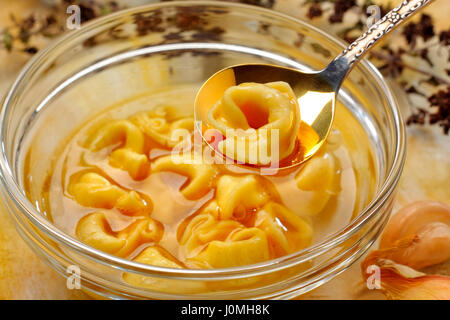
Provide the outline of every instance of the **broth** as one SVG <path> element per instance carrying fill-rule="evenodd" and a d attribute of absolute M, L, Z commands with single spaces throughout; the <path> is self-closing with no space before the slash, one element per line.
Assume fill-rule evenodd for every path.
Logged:
<path fill-rule="evenodd" d="M 188 244 L 182 242 L 183 235 L 192 219 L 200 215 L 216 198 L 218 180 L 225 175 L 239 180 L 248 175 L 256 177 L 258 183 L 274 202 L 281 205 L 310 226 L 314 232 L 309 243 L 292 249 L 296 251 L 320 240 L 348 224 L 361 209 L 370 201 L 374 190 L 375 176 L 373 161 L 369 140 L 360 124 L 343 105 L 338 102 L 333 130 L 327 142 L 317 154 L 303 166 L 269 176 L 261 176 L 248 169 L 233 165 L 219 165 L 210 188 L 206 193 L 190 200 L 181 192 L 192 179 L 171 170 L 146 173 L 144 178 L 135 179 L 124 169 L 111 165 L 110 154 L 119 147 L 116 143 L 94 151 L 87 146 L 88 142 L 104 126 L 117 120 L 133 117 L 143 111 L 150 111 L 167 106 L 176 112 L 176 119 L 193 117 L 193 104 L 198 87 L 179 85 L 119 103 L 88 120 L 62 144 L 38 198 L 33 199 L 54 224 L 70 235 L 77 236 L 77 227 L 82 219 L 95 212 L 101 211 L 107 222 L 106 232 L 120 238 L 119 234 L 141 219 L 142 215 L 125 214 L 116 207 L 93 208 L 79 203 L 69 188 L 82 173 L 94 173 L 106 178 L 109 183 L 127 192 L 135 191 L 145 205 L 152 204 L 149 217 L 161 225 L 162 234 L 158 240 L 148 241 L 137 240 L 130 250 L 119 255 L 133 260 L 148 247 L 157 247 L 164 257 L 182 267 L 193 268 L 210 268 L 218 266 L 200 262 L 196 258 L 210 243 L 199 245 L 190 251 Z M 333 157 L 333 177 L 329 186 L 324 189 L 319 185 L 317 190 L 309 188 L 299 189 L 299 176 L 314 159 L 327 159 Z M 147 155 L 151 168 L 157 159 L 170 155 L 171 148 L 144 134 L 145 138 L 142 153 Z M 235 211 L 230 219 L 248 228 L 255 226 L 254 216 L 259 207 Z M 268 259 L 292 252 L 280 249 L 276 243 L 270 244 Z M 287 239 L 291 231 L 289 225 L 275 218 Z M 25 161 L 25 181 L 29 181 L 31 177 L 31 170 Z M 241 262 L 231 262 L 231 266 L 246 264 Z M 234 231 L 222 236 L 231 238 Z M 25 187 L 30 198 L 29 186 L 26 182 Z M 320 177 L 320 172 L 312 172 Z"/>

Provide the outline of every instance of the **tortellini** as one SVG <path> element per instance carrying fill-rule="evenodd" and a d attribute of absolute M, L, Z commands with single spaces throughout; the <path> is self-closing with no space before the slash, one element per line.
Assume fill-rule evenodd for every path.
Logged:
<path fill-rule="evenodd" d="M 143 250 L 134 260 L 134 261 L 142 263 L 149 264 L 162 267 L 175 268 L 179 269 L 184 267 L 172 257 L 171 257 L 160 248 L 156 246 L 150 246 Z"/>
<path fill-rule="evenodd" d="M 216 167 L 212 164 L 202 163 L 199 164 L 193 163 L 191 154 L 186 154 L 182 155 L 170 155 L 161 157 L 155 160 L 152 165 L 152 172 L 158 172 L 167 171 L 177 173 L 188 178 L 187 183 L 182 187 L 181 192 L 188 200 L 195 200 L 200 198 L 207 194 L 211 189 L 213 185 L 213 181 L 218 172 Z"/>
<path fill-rule="evenodd" d="M 192 132 L 194 128 L 194 119 L 191 117 L 183 117 L 178 114 L 175 108 L 168 106 L 160 106 L 151 111 L 142 112 L 132 117 L 131 120 L 141 130 L 152 139 L 161 145 L 166 147 L 173 148 L 185 139 L 187 134 Z"/>
<path fill-rule="evenodd" d="M 249 264 L 260 262 L 269 259 L 269 249 L 266 235 L 260 229 L 254 228 L 247 228 L 239 222 L 231 220 L 220 220 L 216 210 L 217 206 L 214 202 L 206 208 L 205 211 L 196 216 L 188 223 L 180 240 L 180 244 L 185 246 L 188 263 L 192 264 L 197 267 L 208 268 L 217 268 Z"/>
<path fill-rule="evenodd" d="M 90 214 L 82 218 L 79 222 L 76 228 L 76 234 L 79 239 L 87 244 L 111 254 L 119 256 L 126 256 L 133 252 L 142 242 L 157 242 L 161 239 L 163 231 L 161 224 L 150 218 L 140 219 L 130 225 L 126 228 L 118 232 L 113 232 L 110 227 L 104 212 L 99 211 Z"/>
<path fill-rule="evenodd" d="M 104 211 L 97 211 L 86 215 L 79 221 L 76 227 L 76 235 L 82 241 L 96 248 L 115 255 L 125 257 L 131 253 L 143 243 L 153 242 L 156 243 L 162 238 L 164 228 L 162 224 L 155 220 L 149 217 L 152 210 L 152 203 L 149 197 L 141 195 L 135 191 L 127 191 L 115 185 L 98 173 L 90 172 L 77 174 L 69 185 L 69 191 L 78 203 L 87 207 L 110 209 L 115 208 L 125 215 L 137 217 L 138 219 L 125 228 L 117 232 L 112 231 Z"/>
<path fill-rule="evenodd" d="M 310 224 L 303 219 L 299 217 L 285 207 L 275 202 L 270 202 L 261 209 L 256 215 L 255 226 L 264 231 L 269 240 L 272 256 L 281 256 L 292 253 L 308 246 L 311 244 L 313 234 L 313 230 Z"/>
<path fill-rule="evenodd" d="M 314 157 L 308 161 L 299 173 L 295 176 L 296 183 L 298 188 L 304 191 L 308 191 L 313 194 L 310 200 L 304 204 L 304 211 L 311 215 L 315 215 L 323 210 L 325 206 L 328 202 L 331 196 L 335 193 L 334 186 L 337 174 L 336 171 L 336 162 L 332 154 L 327 153 L 322 157 Z"/>
<path fill-rule="evenodd" d="M 204 291 L 206 287 L 204 283 L 195 281 L 183 280 L 174 280 L 155 277 L 144 276 L 137 274 L 125 273 L 123 277 L 126 282 L 135 286 L 152 290 L 157 290 L 162 292 L 175 293 L 195 293 Z M 133 261 L 146 264 L 162 267 L 180 269 L 186 267 L 181 264 L 173 257 L 168 254 L 165 250 L 158 246 L 151 246 L 144 249 Z"/>
<path fill-rule="evenodd" d="M 311 225 L 282 205 L 274 201 L 276 199 L 275 195 L 264 187 L 268 188 L 268 183 L 260 182 L 255 175 L 248 175 L 237 177 L 225 175 L 219 179 L 216 192 L 216 199 L 208 204 L 201 212 L 190 219 L 185 227 L 181 228 L 180 244 L 184 246 L 189 263 L 197 267 L 208 268 L 219 268 L 257 263 L 268 259 L 297 251 L 307 246 L 311 243 L 313 232 Z"/>
<path fill-rule="evenodd" d="M 148 174 L 150 165 L 147 157 L 145 154 L 145 141 L 144 136 L 140 129 L 131 122 L 127 120 L 116 120 L 101 127 L 94 138 L 90 143 L 90 149 L 93 151 L 98 151 L 107 147 L 116 147 L 109 156 L 109 162 L 111 166 L 126 170 L 133 179 L 138 180 L 145 178 Z"/>
<path fill-rule="evenodd" d="M 209 243 L 206 248 L 190 261 L 195 261 L 199 262 L 198 266 L 205 268 L 223 268 L 235 266 L 239 266 L 252 264 L 264 261 L 270 259 L 267 238 L 264 232 L 257 228 L 243 228 L 232 233 L 223 241 L 214 240 Z"/>
<path fill-rule="evenodd" d="M 179 242 L 185 247 L 187 256 L 192 257 L 196 255 L 211 241 L 218 240 L 224 241 L 232 231 L 243 227 L 241 223 L 231 220 L 219 220 L 219 208 L 216 202 L 213 201 L 205 207 L 201 213 L 192 218 L 182 232 Z"/>
<path fill-rule="evenodd" d="M 254 83 L 245 83 L 228 88 L 221 99 L 209 110 L 208 119 L 212 126 L 220 131 L 225 138 L 218 143 L 218 149 L 223 154 L 242 163 L 258 165 L 267 165 L 286 158 L 291 155 L 296 145 L 296 139 L 301 120 L 298 102 L 288 83 L 279 81 L 264 84 Z"/>
<path fill-rule="evenodd" d="M 223 175 L 218 181 L 216 197 L 220 210 L 220 215 L 221 219 L 230 219 L 233 215 L 238 218 L 245 216 L 247 212 L 261 207 L 269 201 L 270 196 L 267 189 L 264 188 L 264 183 L 261 178 L 254 175 L 247 175 L 238 177 L 227 175 Z"/>
<path fill-rule="evenodd" d="M 89 172 L 83 173 L 79 177 L 75 177 L 69 186 L 69 193 L 74 196 L 75 200 L 80 204 L 87 207 L 110 209 L 115 207 L 124 214 L 131 215 L 148 215 L 152 210 L 152 203 L 150 198 L 143 198 L 143 196 L 134 191 L 127 191 L 113 184 L 108 180 L 99 174 L 94 172 Z"/>

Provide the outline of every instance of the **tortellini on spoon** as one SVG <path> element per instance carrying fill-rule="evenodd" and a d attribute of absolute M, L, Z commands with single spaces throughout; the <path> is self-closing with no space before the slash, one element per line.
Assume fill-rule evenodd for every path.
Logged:
<path fill-rule="evenodd" d="M 297 136 L 301 120 L 299 107 L 296 97 L 288 83 L 279 81 L 264 84 L 254 83 L 245 83 L 228 88 L 221 99 L 209 110 L 208 119 L 210 124 L 222 134 L 224 139 L 217 144 L 217 148 L 222 154 L 239 162 L 254 165 L 267 165 L 276 163 L 292 154 L 296 146 Z"/>

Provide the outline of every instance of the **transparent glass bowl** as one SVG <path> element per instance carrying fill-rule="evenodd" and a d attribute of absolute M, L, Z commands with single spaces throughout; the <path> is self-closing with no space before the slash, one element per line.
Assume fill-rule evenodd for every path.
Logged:
<path fill-rule="evenodd" d="M 142 264 L 110 255 L 83 244 L 51 223 L 26 196 L 23 175 L 24 162 L 28 161 L 34 172 L 30 193 L 37 192 L 44 182 L 52 155 L 60 143 L 83 122 L 110 105 L 168 85 L 202 82 L 219 69 L 237 63 L 262 61 L 307 70 L 320 70 L 345 48 L 344 43 L 303 22 L 275 12 L 255 7 L 229 3 L 196 1 L 162 3 L 123 11 L 89 23 L 79 30 L 70 32 L 34 57 L 21 73 L 2 103 L 1 116 L 1 148 L 0 164 L 3 200 L 21 235 L 40 257 L 48 262 L 62 275 L 69 276 L 68 267 L 74 265 L 80 267 L 82 288 L 94 295 L 110 298 L 195 299 L 241 299 L 292 298 L 314 289 L 343 271 L 364 253 L 376 239 L 388 218 L 405 157 L 404 129 L 394 97 L 378 71 L 366 60 L 358 64 L 344 83 L 339 98 L 362 125 L 373 147 L 376 177 L 374 198 L 347 226 L 308 248 L 294 254 L 254 265 L 225 269 L 203 270 L 172 269 Z M 136 286 L 124 280 L 123 274 L 146 277 L 145 286 Z"/>

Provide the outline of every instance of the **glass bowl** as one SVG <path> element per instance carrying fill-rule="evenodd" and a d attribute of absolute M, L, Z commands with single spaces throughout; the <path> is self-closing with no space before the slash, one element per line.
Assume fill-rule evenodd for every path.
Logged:
<path fill-rule="evenodd" d="M 70 32 L 36 55 L 22 71 L 2 103 L 1 116 L 1 148 L 0 164 L 3 200 L 20 233 L 33 250 L 63 276 L 73 276 L 73 266 L 79 268 L 82 289 L 95 296 L 110 298 L 193 299 L 285 299 L 297 297 L 319 286 L 345 270 L 366 251 L 377 238 L 389 216 L 396 188 L 403 166 L 405 155 L 404 129 L 395 99 L 379 72 L 366 60 L 358 64 L 344 83 L 338 98 L 359 122 L 366 133 L 374 156 L 374 182 L 373 195 L 349 224 L 302 251 L 270 261 L 236 268 L 201 270 L 173 269 L 142 264 L 111 255 L 86 245 L 53 224 L 35 200 L 37 191 L 45 182 L 52 155 L 65 138 L 88 118 L 111 106 L 169 85 L 204 82 L 213 72 L 230 65 L 247 62 L 266 62 L 307 70 L 319 70 L 346 47 L 343 42 L 306 23 L 278 13 L 257 7 L 220 2 L 184 1 L 155 4 L 119 12 L 89 23 L 78 30 Z M 33 181 L 24 181 L 24 165 L 34 170 Z M 358 184 L 368 183 L 360 176 Z M 125 281 L 131 277 L 140 281 Z"/>

